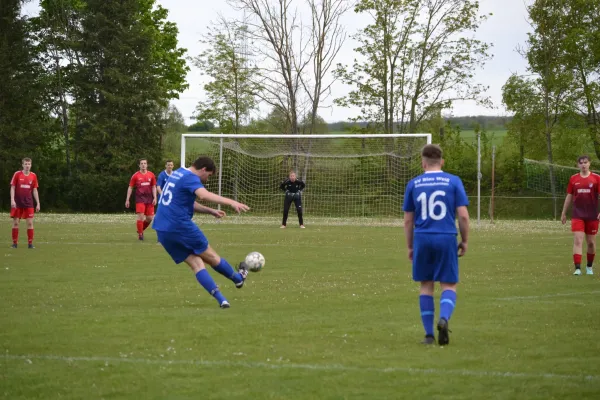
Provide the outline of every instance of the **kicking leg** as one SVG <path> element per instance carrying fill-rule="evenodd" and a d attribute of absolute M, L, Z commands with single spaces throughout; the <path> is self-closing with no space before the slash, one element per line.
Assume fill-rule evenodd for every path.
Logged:
<path fill-rule="evenodd" d="M 226 260 L 218 255 L 210 245 L 200 256 L 204 262 L 212 266 L 213 269 L 235 283 L 236 287 L 240 288 L 243 286 L 248 273 L 245 263 L 240 263 L 237 273 L 233 268 Z"/>
<path fill-rule="evenodd" d="M 191 254 L 184 260 L 190 267 L 194 273 L 198 281 L 208 293 L 214 297 L 218 302 L 221 308 L 229 308 L 230 306 L 228 302 L 219 289 L 218 286 L 205 268 L 204 263 L 199 255 Z"/>

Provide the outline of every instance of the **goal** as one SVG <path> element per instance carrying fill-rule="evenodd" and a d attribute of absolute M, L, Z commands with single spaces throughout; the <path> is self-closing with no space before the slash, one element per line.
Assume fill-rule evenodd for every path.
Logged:
<path fill-rule="evenodd" d="M 181 166 L 189 166 L 199 155 L 206 155 L 212 158 L 217 166 L 217 173 L 208 181 L 207 188 L 212 192 L 247 204 L 252 210 L 245 215 L 281 217 L 283 205 L 283 194 L 278 187 L 292 170 L 296 171 L 298 178 L 307 183 L 302 198 L 305 217 L 309 223 L 315 218 L 345 221 L 372 219 L 400 219 L 405 186 L 410 179 L 422 172 L 420 152 L 424 145 L 431 142 L 431 134 L 317 135 L 257 135 L 193 134 L 181 134 Z M 295 220 L 295 212 L 292 206 L 289 223 Z"/>

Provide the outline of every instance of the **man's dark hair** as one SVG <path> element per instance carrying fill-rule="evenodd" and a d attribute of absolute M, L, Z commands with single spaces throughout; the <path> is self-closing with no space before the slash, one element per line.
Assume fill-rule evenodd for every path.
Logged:
<path fill-rule="evenodd" d="M 26 157 L 22 159 L 22 163 L 27 162 L 32 162 L 31 158 L 27 157 Z"/>
<path fill-rule="evenodd" d="M 165 164 L 169 163 L 169 162 L 173 163 L 173 160 L 169 159 L 165 161 Z"/>
<path fill-rule="evenodd" d="M 143 161 L 149 161 L 145 158 L 140 158 L 138 162 L 138 164 L 142 162 Z"/>
<path fill-rule="evenodd" d="M 580 162 L 581 164 L 582 160 L 584 160 L 591 161 L 589 156 L 587 155 L 582 155 L 580 156 L 579 156 L 577 160 L 579 164 Z"/>
<path fill-rule="evenodd" d="M 428 163 L 433 164 L 437 164 L 441 162 L 443 154 L 443 152 L 440 146 L 435 144 L 428 144 L 423 147 L 421 155 Z"/>
<path fill-rule="evenodd" d="M 213 174 L 216 170 L 216 167 L 214 161 L 210 158 L 206 156 L 200 156 L 192 164 L 195 169 L 200 170 L 204 168 L 206 168 L 207 173 L 208 172 L 213 172 Z"/>

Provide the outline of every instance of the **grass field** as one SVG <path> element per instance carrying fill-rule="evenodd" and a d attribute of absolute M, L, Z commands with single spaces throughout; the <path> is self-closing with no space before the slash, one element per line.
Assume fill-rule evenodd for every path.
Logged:
<path fill-rule="evenodd" d="M 600 278 L 596 276 L 571 276 L 571 236 L 566 227 L 554 222 L 502 222 L 473 229 L 469 252 L 462 262 L 457 308 L 450 323 L 451 345 L 422 347 L 417 285 L 412 282 L 401 227 L 310 225 L 303 231 L 291 223 L 289 229 L 280 230 L 277 224 L 206 224 L 202 226 L 214 247 L 233 264 L 253 249 L 263 252 L 268 262 L 263 272 L 251 274 L 244 288 L 237 291 L 232 283 L 211 271 L 233 308 L 222 311 L 184 265 L 174 265 L 149 231 L 146 242 L 137 241 L 133 216 L 56 216 L 40 214 L 36 223 L 36 249 L 9 249 L 10 225 L 7 221 L 0 232 L 6 240 L 0 271 L 0 399 L 555 399 L 600 399 Z"/>

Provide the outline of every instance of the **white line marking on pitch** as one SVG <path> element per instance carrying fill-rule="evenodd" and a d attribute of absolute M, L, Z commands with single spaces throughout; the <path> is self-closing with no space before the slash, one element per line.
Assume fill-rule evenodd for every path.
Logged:
<path fill-rule="evenodd" d="M 510 297 L 498 298 L 495 300 L 505 300 L 509 301 L 514 300 L 519 300 L 538 299 L 558 297 L 563 297 L 576 296 L 588 294 L 600 294 L 600 289 L 595 291 L 582 292 L 568 293 L 561 293 L 551 294 L 532 296 L 520 296 Z"/>
<path fill-rule="evenodd" d="M 325 371 L 369 372 L 386 373 L 402 372 L 412 374 L 430 374 L 443 375 L 447 374 L 478 377 L 521 378 L 541 378 L 575 380 L 573 379 L 600 380 L 600 376 L 592 375 L 583 376 L 548 373 L 525 373 L 515 372 L 439 369 L 400 367 L 389 367 L 385 368 L 349 366 L 338 364 L 307 364 L 285 363 L 250 362 L 215 361 L 201 360 L 174 360 L 130 358 L 100 357 L 96 356 L 92 357 L 45 355 L 18 355 L 2 354 L 0 358 L 11 360 L 49 360 L 65 362 L 85 362 L 122 363 L 157 365 L 193 365 L 211 367 L 217 366 L 274 369 L 291 369 Z"/>

